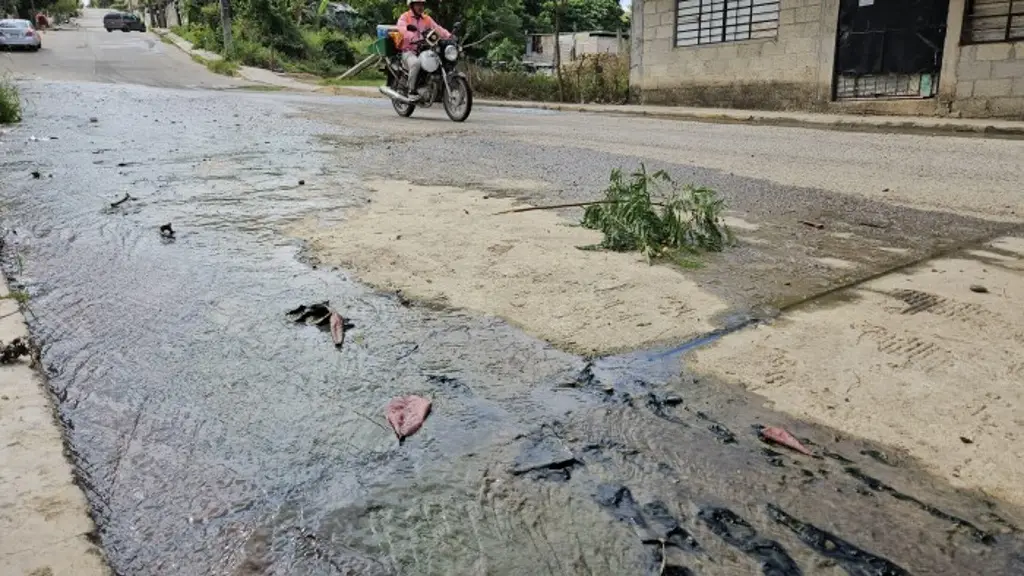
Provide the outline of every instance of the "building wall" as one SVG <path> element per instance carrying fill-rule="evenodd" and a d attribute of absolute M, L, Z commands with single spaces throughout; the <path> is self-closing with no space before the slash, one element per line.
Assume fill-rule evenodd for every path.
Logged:
<path fill-rule="evenodd" d="M 633 60 L 631 64 L 631 82 L 635 95 L 644 103 L 779 109 L 803 109 L 824 106 L 830 98 L 838 5 L 838 0 L 781 0 L 779 26 L 776 38 L 682 47 L 675 47 L 676 0 L 633 0 Z"/>
<path fill-rule="evenodd" d="M 572 61 L 573 50 L 575 45 L 575 54 L 577 58 L 587 54 L 607 53 L 614 54 L 619 53 L 619 40 L 612 36 L 594 36 L 585 32 L 579 33 L 566 33 L 560 34 L 560 44 L 562 63 L 566 64 Z M 531 39 L 528 39 L 527 44 L 526 60 L 531 62 L 552 64 L 554 59 L 555 45 L 553 33 L 539 36 L 542 50 L 539 54 L 531 50 Z M 628 42 L 628 38 L 622 37 L 623 51 Z"/>
<path fill-rule="evenodd" d="M 955 96 L 951 108 L 953 113 L 971 117 L 1015 117 L 1024 120 L 1024 41 L 961 46 L 957 63 Z"/>

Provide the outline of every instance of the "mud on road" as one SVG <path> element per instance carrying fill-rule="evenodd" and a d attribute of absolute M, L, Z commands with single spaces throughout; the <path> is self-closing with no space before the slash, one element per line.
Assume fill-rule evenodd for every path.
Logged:
<path fill-rule="evenodd" d="M 120 574 L 1016 574 L 1023 569 L 1022 514 L 1012 505 L 952 489 L 900 452 L 774 412 L 740 387 L 680 368 L 679 350 L 632 353 L 590 360 L 561 350 L 491 315 L 423 304 L 369 286 L 289 234 L 296 229 L 330 231 L 376 201 L 367 181 L 385 171 L 398 178 L 417 159 L 421 178 L 466 187 L 484 183 L 495 195 L 529 196 L 514 183 L 544 180 L 549 201 L 599 191 L 611 167 L 641 159 L 581 152 L 567 144 L 556 167 L 547 152 L 477 136 L 382 137 L 365 124 L 392 119 L 384 105 L 364 104 L 342 124 L 301 114 L 309 99 L 281 95 L 167 91 L 140 87 L 32 84 L 27 90 L 34 114 L 5 138 L 20 140 L 3 155 L 6 273 L 30 294 L 32 335 L 43 343 L 43 360 L 108 559 Z M 812 190 L 793 190 L 687 166 L 661 166 L 721 188 L 743 220 L 792 239 L 784 249 L 753 241 L 694 272 L 695 282 L 740 317 L 840 280 L 851 272 L 813 261 L 836 254 L 829 246 L 849 239 L 791 226 L 791 220 L 824 215 L 886 216 L 887 226 L 862 231 L 878 247 L 861 266 L 878 266 L 910 254 L 1000 231 L 1003 224 L 889 207 Z M 401 393 L 431 397 L 435 406 L 424 428 L 400 446 L 383 426 L 383 406 Z M 298 305 L 329 300 L 353 323 L 341 352 L 316 328 L 294 325 L 284 314 Z M 785 426 L 815 454 L 807 457 L 758 440 L 756 426 Z M 127 113 L 139 122 L 128 135 L 116 119 Z M 504 158 L 500 174 L 487 168 L 491 152 Z M 69 88 L 82 103 L 80 111 L 66 108 Z M 158 232 L 169 221 L 177 232 L 172 243 Z M 858 224 L 833 221 L 834 233 Z M 480 158 L 453 166 L 450 157 Z M 111 208 L 127 191 L 133 199 Z"/>

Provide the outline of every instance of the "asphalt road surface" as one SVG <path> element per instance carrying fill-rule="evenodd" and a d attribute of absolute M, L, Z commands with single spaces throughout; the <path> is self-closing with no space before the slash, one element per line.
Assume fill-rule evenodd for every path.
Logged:
<path fill-rule="evenodd" d="M 401 120 L 384 100 L 249 91 L 236 79 L 217 76 L 151 34 L 104 32 L 99 11 L 87 11 L 80 29 L 46 33 L 42 52 L 0 54 L 0 64 L 20 81 L 26 119 L 0 137 L 6 273 L 29 297 L 31 333 L 43 344 L 43 362 L 108 561 L 119 574 L 857 574 L 1021 574 L 1020 510 L 1001 502 L 954 490 L 909 460 L 884 457 L 890 449 L 776 413 L 755 396 L 675 367 L 654 369 L 643 353 L 594 364 L 540 342 L 498 318 L 418 304 L 365 287 L 350 270 L 319 265 L 285 229 L 298 222 L 342 223 L 347 211 L 373 201 L 366 182 L 377 177 L 481 188 L 540 204 L 598 198 L 612 168 L 646 165 L 721 190 L 742 233 L 758 236 L 691 275 L 743 317 L 941 251 L 1016 229 L 1024 209 L 1021 141 L 816 131 L 481 108 L 459 126 L 435 108 Z M 434 409 L 423 430 L 400 446 L 382 425 L 381 410 L 391 397 L 409 392 L 433 397 Z M 341 353 L 316 328 L 294 325 L 284 314 L 297 306 L 330 299 L 354 322 Z M 807 439 L 818 459 L 765 449 L 751 428 L 770 421 Z M 824 258 L 857 260 L 856 271 L 822 264 Z M 173 240 L 158 232 L 168 222 L 177 231 Z M 801 220 L 825 223 L 825 232 L 799 224 Z"/>

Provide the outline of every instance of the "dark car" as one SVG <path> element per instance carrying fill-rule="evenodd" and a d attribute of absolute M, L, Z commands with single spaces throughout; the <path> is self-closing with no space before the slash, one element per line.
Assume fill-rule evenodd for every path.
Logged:
<path fill-rule="evenodd" d="M 105 15 L 103 19 L 104 27 L 109 33 L 115 30 L 120 30 L 124 32 L 136 31 L 145 32 L 146 28 L 145 23 L 136 15 L 128 13 L 113 12 Z"/>

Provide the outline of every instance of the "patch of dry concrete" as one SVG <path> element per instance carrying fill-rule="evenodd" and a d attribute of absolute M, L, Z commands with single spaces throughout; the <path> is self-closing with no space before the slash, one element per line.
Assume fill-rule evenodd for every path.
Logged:
<path fill-rule="evenodd" d="M 587 354 L 615 352 L 663 342 L 679 342 L 711 329 L 711 317 L 726 310 L 726 303 L 702 290 L 679 271 L 663 266 L 652 266 L 636 254 L 584 251 L 576 247 L 599 243 L 601 234 L 578 227 L 549 211 L 494 215 L 517 205 L 512 199 L 487 197 L 484 193 L 448 187 L 423 187 L 400 182 L 374 182 L 372 202 L 340 225 L 323 228 L 308 220 L 292 228 L 289 233 L 307 240 L 309 248 L 321 262 L 344 265 L 366 283 L 385 290 L 401 290 L 408 296 L 501 317 L 531 334 L 568 350 Z"/>
<path fill-rule="evenodd" d="M 956 486 L 976 489 L 1024 506 L 1024 450 L 1024 386 L 1024 272 L 992 264 L 964 255 L 932 261 L 911 271 L 888 275 L 837 295 L 830 300 L 793 311 L 774 324 L 729 335 L 711 347 L 694 352 L 690 358 L 694 369 L 740 383 L 769 399 L 774 407 L 796 416 L 813 419 L 843 431 L 903 449 Z M 1018 238 L 997 240 L 992 246 L 1024 246 Z"/>
<path fill-rule="evenodd" d="M 0 570 L 0 574 L 11 575 L 89 576 L 108 574 L 101 552 L 87 538 L 95 528 L 88 514 L 88 503 L 80 490 L 73 482 L 71 466 L 63 456 L 63 439 L 55 421 L 49 396 L 36 372 L 30 366 L 28 357 L 9 365 L 0 366 L 0 463 Z M 5 343 L 28 334 L 16 302 L 11 299 L 5 283 L 0 280 L 0 341 Z"/>

